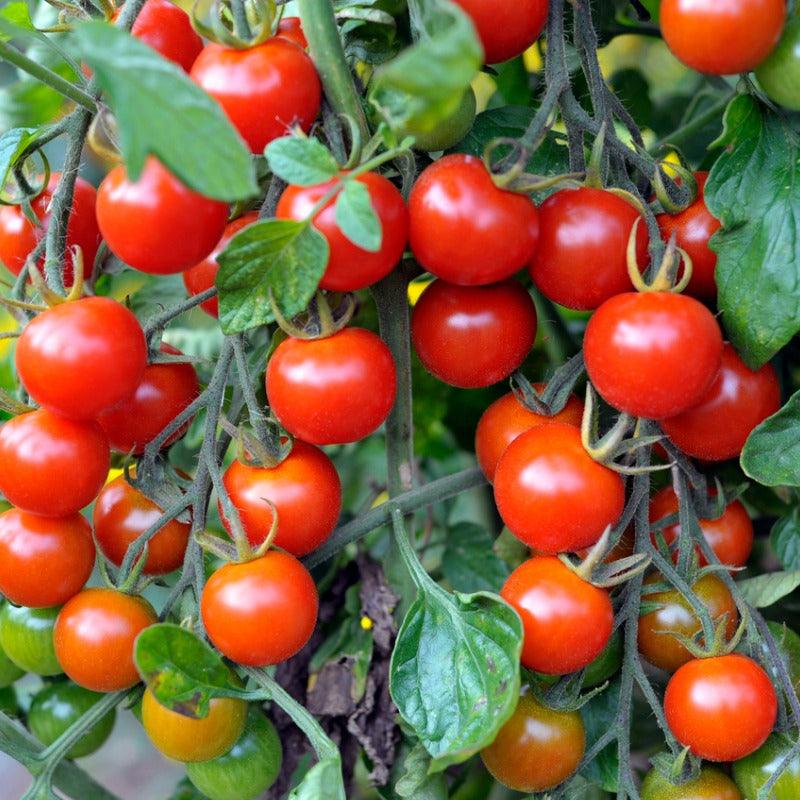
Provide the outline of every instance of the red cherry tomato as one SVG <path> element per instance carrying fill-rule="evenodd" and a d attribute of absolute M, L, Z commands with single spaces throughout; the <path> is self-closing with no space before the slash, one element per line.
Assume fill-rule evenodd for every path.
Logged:
<path fill-rule="evenodd" d="M 157 615 L 150 603 L 142 597 L 128 595 L 113 589 L 101 588 L 88 588 L 74 596 L 60 611 L 54 629 L 54 642 L 57 659 L 67 676 L 80 686 L 97 692 L 112 692 L 128 688 L 139 682 L 140 678 L 133 659 L 134 640 L 142 630 L 157 622 Z"/>
<path fill-rule="evenodd" d="M 34 214 L 40 221 L 41 227 L 34 226 L 24 215 L 20 206 L 0 206 L 0 261 L 15 275 L 19 274 L 28 256 L 46 233 L 49 223 L 52 197 L 62 173 L 52 173 L 47 186 L 31 203 Z M 83 178 L 77 177 L 75 187 L 74 196 L 67 227 L 67 247 L 79 246 L 82 252 L 84 277 L 90 276 L 100 241 L 100 234 L 95 213 L 97 190 Z M 64 272 L 64 283 L 68 288 L 73 282 L 73 255 L 69 252 Z M 43 270 L 44 260 L 43 256 L 38 262 L 39 270 Z"/>
<path fill-rule="evenodd" d="M 553 553 L 578 550 L 592 545 L 599 539 L 607 526 L 615 524 L 622 512 L 625 498 L 624 483 L 618 474 L 592 459 L 583 447 L 579 430 L 567 424 L 553 422 L 532 428 L 519 436 L 509 445 L 501 457 L 494 475 L 494 493 L 500 515 L 513 534 L 530 547 L 540 552 Z"/>
<path fill-rule="evenodd" d="M 14 604 L 30 607 L 49 607 L 61 605 L 82 589 L 91 574 L 95 560 L 95 550 L 90 526 L 80 514 L 57 518 L 39 516 L 13 508 L 0 514 L 0 592 Z"/>
<path fill-rule="evenodd" d="M 508 445 L 524 432 L 534 427 L 551 422 L 564 423 L 580 429 L 583 412 L 583 404 L 575 395 L 570 396 L 564 408 L 553 416 L 543 416 L 529 410 L 519 402 L 513 392 L 509 392 L 491 404 L 482 415 L 477 425 L 475 437 L 475 451 L 478 462 L 489 481 L 493 481 L 497 464 Z M 534 388 L 541 392 L 545 387 L 543 383 L 535 383 Z"/>
<path fill-rule="evenodd" d="M 4 423 L 0 431 L 0 490 L 9 502 L 25 511 L 45 516 L 62 517 L 71 515 L 92 502 L 105 482 L 110 462 L 110 452 L 105 434 L 97 423 L 72 421 L 40 409 L 17 417 Z"/>
<path fill-rule="evenodd" d="M 588 375 L 593 385 L 608 403 L 620 410 L 636 416 L 659 419 L 681 413 L 701 399 L 719 372 L 722 353 L 722 336 L 713 314 L 695 299 L 668 292 L 622 293 L 606 301 L 589 320 L 584 339 L 584 353 Z"/>
<path fill-rule="evenodd" d="M 529 293 L 519 284 L 511 280 L 489 286 L 465 287 L 436 280 L 426 288 L 413 310 L 411 325 L 412 340 L 417 353 L 427 370 L 444 382 L 462 388 L 477 388 L 491 385 L 506 378 L 520 366 L 532 348 L 536 336 L 537 320 L 535 307 Z"/>
<path fill-rule="evenodd" d="M 415 183 L 409 198 L 410 244 L 419 264 L 437 277 L 458 285 L 480 285 L 492 283 L 508 278 L 520 269 L 533 257 L 539 237 L 539 222 L 537 208 L 527 196 L 499 189 L 493 182 L 482 161 L 474 156 L 454 154 L 439 159 L 424 170 Z"/>
<path fill-rule="evenodd" d="M 375 431 L 386 419 L 394 403 L 396 391 L 396 368 L 388 347 L 372 332 L 358 328 L 345 328 L 332 336 L 316 340 L 285 339 L 276 349 L 267 365 L 266 382 L 269 407 L 288 432 L 304 441 L 319 445 L 338 444 L 360 440 Z"/>
<path fill-rule="evenodd" d="M 677 245 L 687 252 L 692 262 L 692 274 L 686 292 L 699 299 L 712 301 L 716 299 L 717 292 L 715 273 L 717 258 L 715 253 L 709 248 L 709 240 L 720 227 L 719 221 L 711 215 L 704 201 L 704 189 L 708 176 L 708 172 L 698 172 L 694 174 L 697 183 L 698 191 L 696 199 L 689 207 L 676 215 L 660 214 L 657 219 L 663 238 L 667 241 L 674 232 Z"/>
<path fill-rule="evenodd" d="M 239 663 L 254 666 L 264 666 L 281 662 L 296 654 L 309 640 L 316 624 L 318 608 L 318 594 L 313 580 L 304 566 L 294 557 L 286 553 L 270 550 L 263 557 L 244 563 L 229 563 L 217 570 L 206 583 L 201 600 L 201 614 L 208 636 L 223 655 Z"/>
<path fill-rule="evenodd" d="M 101 414 L 97 420 L 107 434 L 111 448 L 119 452 L 141 454 L 147 444 L 159 434 L 172 420 L 195 400 L 199 392 L 198 375 L 190 363 L 155 363 L 147 366 L 141 379 L 132 396 L 115 407 Z M 172 444 L 183 435 L 188 427 L 188 423 L 167 439 L 165 446 Z M 160 348 L 163 353 L 177 356 L 182 355 L 180 351 L 164 342 Z"/>
<path fill-rule="evenodd" d="M 106 485 L 97 497 L 93 513 L 94 532 L 97 543 L 106 558 L 114 564 L 120 566 L 131 543 L 140 535 L 158 521 L 163 511 L 156 503 L 135 487 L 131 486 L 123 474 Z M 149 575 L 163 575 L 173 571 L 182 565 L 190 531 L 190 523 L 172 520 L 160 528 L 148 543 L 148 553 L 143 572 Z"/>
<path fill-rule="evenodd" d="M 280 464 L 271 468 L 248 465 L 236 459 L 223 475 L 223 481 L 250 543 L 256 547 L 264 541 L 273 523 L 273 512 L 267 501 L 275 506 L 278 516 L 278 527 L 274 544 L 298 557 L 310 553 L 326 540 L 336 525 L 341 508 L 341 483 L 333 464 L 326 454 L 314 446 L 295 439 L 290 453 Z M 220 508 L 220 516 L 229 534 L 231 529 Z"/>
<path fill-rule="evenodd" d="M 608 592 L 592 585 L 575 574 L 556 557 L 539 555 L 524 562 L 507 579 L 500 594 L 519 614 L 523 623 L 524 637 L 521 661 L 526 668 L 551 675 L 562 675 L 580 670 L 587 666 L 602 652 L 611 636 L 613 627 L 613 611 Z"/>
<path fill-rule="evenodd" d="M 722 564 L 732 567 L 741 567 L 745 565 L 752 551 L 754 536 L 753 525 L 745 508 L 740 501 L 736 500 L 726 506 L 721 517 L 711 520 L 699 519 L 700 528 L 707 542 Z M 650 521 L 654 522 L 678 513 L 679 503 L 673 488 L 669 486 L 662 489 L 652 498 L 649 511 Z M 672 544 L 677 538 L 680 532 L 680 524 L 676 523 L 660 530 L 668 546 Z M 698 548 L 701 567 L 708 563 Z M 711 491 L 712 497 L 717 492 Z"/>
<path fill-rule="evenodd" d="M 781 401 L 780 387 L 775 370 L 770 364 L 766 364 L 756 371 L 750 370 L 730 344 L 726 343 L 723 348 L 721 369 L 710 387 L 692 407 L 680 414 L 661 421 L 662 429 L 679 448 L 688 454 L 707 461 L 719 461 L 738 456 L 752 430 L 765 419 L 779 410 Z"/>
<path fill-rule="evenodd" d="M 502 62 L 521 54 L 537 40 L 542 31 L 547 20 L 548 10 L 548 0 L 456 0 L 457 4 L 469 15 L 475 26 L 484 51 L 484 62 L 490 64 Z"/>
<path fill-rule="evenodd" d="M 17 343 L 15 362 L 19 377 L 33 399 L 47 409 L 74 419 L 90 419 L 130 397 L 141 379 L 146 365 L 147 348 L 143 331 L 136 317 L 122 304 L 105 297 L 88 297 L 57 305 L 39 314 L 27 324 Z"/>
<path fill-rule="evenodd" d="M 669 727 L 679 742 L 701 758 L 718 762 L 736 761 L 757 750 L 766 740 L 773 728 L 777 715 L 777 698 L 769 677 L 759 665 L 749 658 L 736 654 L 693 660 L 681 667 L 672 677 L 667 686 L 664 701 L 664 710 Z"/>
<path fill-rule="evenodd" d="M 152 156 L 147 159 L 140 178 L 133 183 L 128 177 L 124 165 L 116 166 L 104 179 L 98 191 L 97 214 L 100 229 L 108 246 L 117 257 L 132 268 L 152 274 L 168 274 L 180 272 L 199 262 L 209 254 L 222 236 L 228 216 L 228 205 L 200 195 L 187 187 Z"/>
<path fill-rule="evenodd" d="M 367 187 L 373 208 L 380 221 L 382 232 L 381 246 L 377 252 L 368 252 L 350 241 L 342 232 L 336 222 L 334 200 L 329 201 L 314 218 L 313 224 L 327 239 L 330 250 L 326 270 L 319 284 L 321 288 L 333 291 L 353 291 L 364 288 L 385 277 L 400 260 L 406 244 L 408 232 L 408 213 L 401 194 L 391 182 L 377 173 L 366 173 L 355 179 Z M 288 186 L 277 203 L 276 216 L 281 219 L 303 220 L 308 217 L 313 207 L 337 182 L 336 178 L 325 183 L 308 187 Z"/>
<path fill-rule="evenodd" d="M 217 260 L 218 255 L 225 249 L 235 234 L 252 223 L 258 220 L 258 212 L 248 212 L 227 225 L 219 242 L 207 257 L 182 273 L 184 283 L 189 295 L 197 295 L 209 289 L 215 285 L 216 277 L 219 267 Z M 216 318 L 218 314 L 218 297 L 216 296 L 199 304 L 206 313 Z"/>
<path fill-rule="evenodd" d="M 663 0 L 660 7 L 661 32 L 669 48 L 676 57 L 691 68 L 710 74 L 725 75 L 750 71 L 760 64 L 771 52 L 779 40 L 786 17 L 786 0 L 674 0 Z"/>
<path fill-rule="evenodd" d="M 269 142 L 288 133 L 293 125 L 298 125 L 307 132 L 319 113 L 321 101 L 321 84 L 313 62 L 300 46 L 282 37 L 274 37 L 259 45 L 243 50 L 228 48 L 213 43 L 206 46 L 195 61 L 190 74 L 193 80 L 218 101 L 234 126 L 254 153 L 261 153 Z"/>
<path fill-rule="evenodd" d="M 595 309 L 611 296 L 632 290 L 627 263 L 627 247 L 633 224 L 642 217 L 634 206 L 609 191 L 585 187 L 558 191 L 545 200 L 540 209 L 541 234 L 538 247 L 529 268 L 533 281 L 544 295 L 555 302 L 573 309 Z M 641 223 L 637 230 L 637 264 L 646 263 L 648 239 L 646 227 Z"/>
<path fill-rule="evenodd" d="M 203 40 L 193 29 L 188 14 L 180 8 L 167 0 L 147 0 L 132 26 L 131 34 L 154 49 L 167 59 L 181 66 L 187 73 L 203 48 Z"/>
<path fill-rule="evenodd" d="M 302 28 L 300 17 L 283 17 L 279 23 L 276 34 L 276 36 L 286 39 L 293 42 L 302 48 L 307 50 L 308 44 Z"/>

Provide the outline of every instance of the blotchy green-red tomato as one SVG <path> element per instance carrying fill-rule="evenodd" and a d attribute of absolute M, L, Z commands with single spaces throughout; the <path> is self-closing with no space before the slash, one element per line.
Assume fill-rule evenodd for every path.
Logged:
<path fill-rule="evenodd" d="M 736 783 L 744 795 L 745 800 L 755 800 L 759 791 L 779 767 L 794 745 L 792 739 L 785 734 L 773 734 L 761 748 L 733 765 L 733 772 Z M 800 757 L 795 756 L 777 782 L 770 795 L 771 800 L 796 800 L 800 795 Z"/>
<path fill-rule="evenodd" d="M 415 142 L 413 146 L 417 150 L 429 152 L 448 149 L 462 140 L 471 128 L 476 114 L 476 100 L 474 92 L 470 86 L 465 92 L 458 106 L 452 114 L 431 128 L 422 128 L 416 125 L 407 125 L 401 134 L 405 136 L 415 136 Z"/>
<path fill-rule="evenodd" d="M 57 675 L 63 671 L 56 656 L 54 645 L 54 629 L 59 607 L 33 609 L 4 602 L 0 610 L 0 646 L 10 660 L 22 670 L 45 676 Z"/>
<path fill-rule="evenodd" d="M 641 800 L 742 800 L 742 796 L 733 781 L 726 775 L 715 768 L 703 766 L 697 778 L 676 786 L 671 783 L 654 769 L 645 776 L 641 789 Z"/>
<path fill-rule="evenodd" d="M 509 788 L 526 793 L 539 792 L 558 786 L 576 770 L 583 756 L 585 748 L 585 727 L 578 711 L 564 712 L 542 706 L 530 693 L 521 695 L 513 715 L 499 731 L 493 743 L 481 751 L 481 757 L 485 766 L 495 779 Z"/>
<path fill-rule="evenodd" d="M 794 17 L 789 19 L 785 26 L 779 43 L 768 57 L 756 68 L 755 73 L 759 83 L 769 98 L 785 108 L 795 111 L 800 110 L 800 17 Z"/>
<path fill-rule="evenodd" d="M 27 718 L 28 727 L 44 746 L 50 745 L 101 699 L 102 695 L 88 690 L 68 681 L 60 681 L 42 689 L 33 697 Z M 116 718 L 116 710 L 112 708 L 109 712 L 94 724 L 73 746 L 67 753 L 67 757 L 72 759 L 87 756 L 98 750 L 111 734 Z"/>

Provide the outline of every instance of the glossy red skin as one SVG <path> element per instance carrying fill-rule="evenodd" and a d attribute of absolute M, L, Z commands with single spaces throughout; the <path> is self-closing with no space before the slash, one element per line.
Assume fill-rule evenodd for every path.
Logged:
<path fill-rule="evenodd" d="M 195 369 L 191 363 L 156 363 L 147 366 L 133 395 L 112 409 L 101 414 L 97 420 L 107 435 L 111 449 L 124 453 L 142 454 L 147 444 L 161 432 L 174 418 L 194 401 L 199 393 L 199 380 Z M 165 447 L 173 443 L 186 432 L 188 424 L 183 426 L 166 440 Z M 163 342 L 160 351 L 172 355 L 182 355 L 180 351 Z"/>
<path fill-rule="evenodd" d="M 624 484 L 619 474 L 593 460 L 582 446 L 580 430 L 571 425 L 553 422 L 530 429 L 516 438 L 507 448 L 501 457 L 494 474 L 494 495 L 501 517 L 514 535 L 536 551 L 546 553 L 574 551 L 590 546 L 598 540 L 607 526 L 615 524 L 622 513 L 625 497 Z"/>
<path fill-rule="evenodd" d="M 80 514 L 57 518 L 38 516 L 13 508 L 0 514 L 0 591 L 9 600 L 17 605 L 38 608 L 60 606 L 82 589 L 91 574 L 95 561 L 95 549 L 89 524 Z"/>
<path fill-rule="evenodd" d="M 110 452 L 105 434 L 97 423 L 68 420 L 41 409 L 18 416 L 4 423 L 0 431 L 0 490 L 8 501 L 22 510 L 45 516 L 62 517 L 73 514 L 92 502 L 105 482 L 110 464 Z"/>
<path fill-rule="evenodd" d="M 129 181 L 124 165 L 117 166 L 108 173 L 98 189 L 97 216 L 101 232 L 110 250 L 130 267 L 150 274 L 170 274 L 183 271 L 205 258 L 213 249 L 224 232 L 228 214 L 227 204 L 203 196 L 188 188 L 151 155 L 146 161 L 142 174 L 136 182 Z"/>
<path fill-rule="evenodd" d="M 223 482 L 251 544 L 257 546 L 265 540 L 273 524 L 273 513 L 268 501 L 275 505 L 278 516 L 278 527 L 274 544 L 298 557 L 311 553 L 328 538 L 336 525 L 341 508 L 341 482 L 332 462 L 324 452 L 299 440 L 295 440 L 289 455 L 277 466 L 269 468 L 248 465 L 238 460 L 232 463 L 223 476 Z M 231 529 L 220 507 L 220 516 L 229 534 Z"/>
<path fill-rule="evenodd" d="M 179 65 L 188 73 L 203 47 L 203 40 L 193 29 L 188 14 L 180 8 L 167 0 L 147 0 L 132 27 L 131 31 L 134 36 L 154 49 L 167 59 Z"/>
<path fill-rule="evenodd" d="M 786 0 L 663 0 L 660 7 L 660 23 L 662 35 L 673 54 L 685 64 L 698 71 L 710 74 L 726 75 L 750 71 L 760 64 L 775 47 L 780 37 L 786 17 Z"/>
<path fill-rule="evenodd" d="M 546 23 L 548 11 L 548 0 L 454 0 L 470 16 L 475 26 L 484 51 L 484 61 L 488 64 L 500 63 L 521 54 L 538 39 Z"/>
<path fill-rule="evenodd" d="M 201 615 L 207 633 L 214 646 L 227 657 L 238 663 L 254 666 L 264 666 L 282 662 L 298 652 L 309 640 L 316 624 L 318 609 L 318 594 L 313 580 L 304 566 L 292 555 L 271 549 L 263 557 L 244 563 L 229 563 L 217 570 L 206 583 L 201 600 Z"/>
<path fill-rule="evenodd" d="M 222 237 L 218 243 L 207 257 L 182 273 L 183 281 L 189 295 L 197 295 L 209 289 L 215 285 L 216 277 L 219 267 L 217 260 L 218 255 L 227 247 L 234 235 L 244 228 L 258 220 L 258 212 L 249 212 L 227 224 Z M 218 317 L 218 296 L 214 297 L 201 303 L 200 306 L 209 316 Z"/>
<path fill-rule="evenodd" d="M 752 550 L 754 537 L 753 524 L 743 504 L 736 500 L 727 505 L 723 513 L 719 518 L 711 520 L 699 519 L 699 525 L 707 542 L 722 564 L 732 567 L 742 567 L 746 564 Z M 649 513 L 650 521 L 653 522 L 678 513 L 679 506 L 678 499 L 672 487 L 668 485 L 655 494 L 651 501 Z M 679 535 L 680 524 L 676 523 L 660 530 L 667 544 L 671 545 Z M 707 561 L 697 548 L 701 566 L 707 565 Z"/>
<path fill-rule="evenodd" d="M 777 698 L 769 677 L 759 665 L 749 658 L 736 654 L 725 656 L 693 660 L 681 667 L 668 682 L 664 699 L 664 710 L 670 729 L 681 744 L 689 747 L 694 754 L 707 760 L 718 762 L 736 761 L 757 750 L 771 733 L 777 717 Z"/>
<path fill-rule="evenodd" d="M 698 172 L 693 174 L 697 182 L 698 193 L 696 199 L 688 208 L 676 215 L 664 213 L 658 215 L 657 219 L 662 236 L 667 241 L 674 232 L 677 245 L 688 254 L 692 262 L 692 275 L 686 293 L 702 300 L 712 301 L 716 299 L 717 293 L 715 274 L 717 259 L 716 254 L 709 248 L 709 240 L 720 227 L 720 222 L 709 212 L 704 199 L 704 189 L 708 176 L 708 172 Z"/>
<path fill-rule="evenodd" d="M 112 692 L 128 688 L 141 681 L 133 659 L 134 641 L 140 632 L 158 621 L 157 614 L 148 601 L 141 597 L 128 595 L 114 589 L 102 588 L 88 588 L 74 596 L 60 611 L 54 627 L 54 643 L 56 656 L 63 670 L 71 680 L 83 687 L 98 692 Z"/>
<path fill-rule="evenodd" d="M 537 327 L 536 310 L 530 295 L 519 283 L 511 280 L 489 286 L 467 287 L 436 280 L 426 288 L 412 312 L 411 327 L 412 340 L 416 351 L 426 369 L 445 383 L 462 388 L 477 388 L 491 385 L 506 378 L 522 364 L 534 344 Z"/>
<path fill-rule="evenodd" d="M 301 26 L 301 21 L 299 17 L 283 17 L 279 23 L 276 33 L 276 36 L 286 39 L 293 42 L 302 48 L 307 49 L 308 43 Z"/>
<path fill-rule="evenodd" d="M 15 275 L 19 274 L 27 258 L 41 239 L 45 237 L 50 219 L 49 207 L 53 194 L 62 174 L 57 172 L 51 174 L 47 187 L 31 204 L 34 213 L 41 222 L 41 227 L 34 226 L 23 213 L 20 206 L 0 206 L 0 261 Z M 74 196 L 67 229 L 67 247 L 79 246 L 82 252 L 84 276 L 90 276 L 100 241 L 100 233 L 95 213 L 97 192 L 94 187 L 82 178 L 78 177 L 75 184 Z M 64 273 L 64 286 L 71 287 L 73 280 L 73 255 L 69 255 Z M 41 272 L 44 265 L 44 256 L 37 261 Z"/>
<path fill-rule="evenodd" d="M 261 153 L 270 141 L 288 134 L 292 126 L 299 125 L 304 131 L 308 131 L 319 113 L 321 101 L 321 84 L 313 62 L 301 47 L 283 37 L 274 37 L 259 45 L 245 50 L 231 49 L 213 43 L 206 46 L 195 61 L 190 73 L 193 80 L 218 101 L 253 153 Z"/>
<path fill-rule="evenodd" d="M 616 294 L 633 291 L 627 264 L 627 247 L 633 225 L 642 215 L 630 204 L 607 190 L 584 187 L 576 189 L 563 189 L 550 196 L 539 208 L 541 233 L 538 247 L 529 268 L 533 281 L 543 294 L 555 302 L 573 309 L 594 309 Z M 637 264 L 646 264 L 648 239 L 646 228 L 642 221 L 637 230 Z"/>
<path fill-rule="evenodd" d="M 60 304 L 40 313 L 27 324 L 17 343 L 15 362 L 20 379 L 32 398 L 47 409 L 73 419 L 91 420 L 107 409 L 114 407 L 132 395 L 143 376 L 147 358 L 147 346 L 142 328 L 133 313 L 123 305 L 108 298 L 94 296 Z"/>
<path fill-rule="evenodd" d="M 523 622 L 524 634 L 521 662 L 526 668 L 549 675 L 565 675 L 582 669 L 592 662 L 602 652 L 611 636 L 613 628 L 613 611 L 608 592 L 585 581 L 570 570 L 555 556 L 537 556 L 524 562 L 507 579 L 500 594 L 519 614 Z"/>
<path fill-rule="evenodd" d="M 140 491 L 129 484 L 123 474 L 107 484 L 98 495 L 93 512 L 93 522 L 95 538 L 99 547 L 107 559 L 117 566 L 121 565 L 129 545 L 140 535 L 158 521 L 164 510 Z M 149 575 L 164 575 L 176 570 L 182 565 L 190 531 L 190 523 L 172 520 L 158 530 L 148 543 L 148 553 L 143 572 Z"/>
<path fill-rule="evenodd" d="M 513 275 L 533 257 L 539 237 L 540 224 L 536 207 L 527 196 L 499 189 L 494 184 L 481 159 L 470 155 L 454 154 L 439 159 L 424 170 L 415 183 L 409 198 L 410 244 L 418 263 L 432 274 L 449 282 L 461 285 L 483 285 L 500 281 Z"/>
<path fill-rule="evenodd" d="M 608 300 L 597 310 L 588 323 L 584 339 L 584 353 L 587 371 L 592 384 L 608 403 L 620 410 L 635 416 L 658 419 L 678 414 L 697 403 L 703 396 L 719 372 L 723 346 L 722 337 L 715 318 L 707 308 L 691 297 L 665 292 L 622 293 Z"/>
<path fill-rule="evenodd" d="M 359 328 L 345 328 L 332 336 L 316 340 L 285 339 L 276 349 L 267 365 L 266 384 L 268 403 L 272 411 L 287 431 L 299 439 L 317 445 L 340 444 L 360 440 L 375 431 L 386 419 L 394 403 L 396 392 L 396 367 L 388 347 L 372 332 Z"/>
<path fill-rule="evenodd" d="M 475 437 L 475 453 L 480 466 L 489 481 L 493 482 L 497 464 L 506 448 L 521 434 L 534 427 L 552 422 L 563 423 L 579 428 L 581 424 L 583 413 L 583 404 L 575 395 L 570 396 L 564 408 L 553 416 L 543 416 L 529 410 L 519 402 L 513 392 L 509 392 L 491 404 L 482 415 L 477 425 Z M 545 384 L 537 383 L 533 385 L 539 392 L 545 388 Z"/>
<path fill-rule="evenodd" d="M 728 342 L 724 344 L 721 368 L 716 378 L 697 403 L 683 413 L 660 421 L 662 429 L 679 448 L 688 454 L 707 461 L 719 461 L 739 456 L 749 435 L 758 424 L 779 410 L 781 403 L 780 385 L 775 371 L 771 364 L 766 364 L 756 371 L 751 371 Z"/>
<path fill-rule="evenodd" d="M 329 261 L 319 285 L 323 289 L 334 291 L 353 291 L 367 287 L 386 276 L 401 259 L 408 237 L 408 212 L 401 194 L 393 184 L 381 175 L 369 171 L 356 179 L 367 187 L 373 208 L 381 223 L 382 237 L 380 249 L 376 252 L 369 252 L 351 242 L 341 231 L 335 220 L 335 199 L 331 199 L 314 218 L 313 224 L 327 239 L 329 247 Z M 309 187 L 289 185 L 281 196 L 276 209 L 276 218 L 302 220 L 307 218 L 315 205 L 337 182 L 337 178 L 324 183 Z"/>

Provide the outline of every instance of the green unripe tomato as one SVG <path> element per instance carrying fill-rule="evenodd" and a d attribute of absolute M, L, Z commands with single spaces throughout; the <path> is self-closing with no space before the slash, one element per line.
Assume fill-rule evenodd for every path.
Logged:
<path fill-rule="evenodd" d="M 793 17 L 787 23 L 777 46 L 767 58 L 755 69 L 755 74 L 761 87 L 769 98 L 785 108 L 796 111 L 800 110 L 800 17 Z"/>
<path fill-rule="evenodd" d="M 430 130 L 423 130 L 412 125 L 402 132 L 400 139 L 404 136 L 415 136 L 414 149 L 431 152 L 448 149 L 461 141 L 470 129 L 474 121 L 476 110 L 476 99 L 472 89 L 468 88 L 464 94 L 459 105 L 453 114 L 440 122 Z"/>
<path fill-rule="evenodd" d="M 16 606 L 6 602 L 0 610 L 0 645 L 12 662 L 26 671 L 46 676 L 56 675 L 62 673 L 62 669 L 56 657 L 53 642 L 53 630 L 60 608 L 32 608 Z"/>
<path fill-rule="evenodd" d="M 769 779 L 793 745 L 792 741 L 783 734 L 775 734 L 769 738 L 759 750 L 734 764 L 733 769 L 734 778 L 745 800 L 756 800 L 759 790 Z M 771 800 L 797 800 L 800 796 L 800 758 L 796 757 L 778 780 L 770 796 Z"/>
<path fill-rule="evenodd" d="M 282 748 L 276 729 L 260 710 L 251 707 L 244 731 L 231 750 L 225 754 L 209 761 L 185 764 L 187 775 L 193 784 L 211 800 L 250 800 L 259 796 L 274 783 L 278 776 L 282 761 Z"/>
<path fill-rule="evenodd" d="M 704 766 L 696 779 L 684 783 L 679 786 L 675 786 L 655 770 L 651 770 L 645 777 L 641 789 L 641 800 L 741 800 L 741 795 L 734 782 L 722 772 L 714 768 Z"/>
<path fill-rule="evenodd" d="M 83 688 L 71 682 L 58 682 L 43 689 L 33 697 L 28 714 L 28 727 L 41 743 L 47 746 L 61 736 L 66 730 L 103 697 L 103 695 Z M 116 716 L 116 709 L 112 709 L 83 735 L 67 753 L 68 757 L 74 759 L 92 754 L 107 740 L 113 728 Z"/>
<path fill-rule="evenodd" d="M 0 644 L 0 687 L 8 687 L 25 674 L 24 670 L 17 666 L 8 656 Z"/>
<path fill-rule="evenodd" d="M 584 675 L 583 687 L 595 687 L 610 679 L 620 668 L 623 655 L 623 641 L 621 633 L 618 629 L 612 635 L 605 647 L 598 657 L 589 664 Z"/>
<path fill-rule="evenodd" d="M 10 717 L 18 717 L 20 714 L 20 708 L 15 689 L 11 686 L 0 689 L 0 711 Z"/>

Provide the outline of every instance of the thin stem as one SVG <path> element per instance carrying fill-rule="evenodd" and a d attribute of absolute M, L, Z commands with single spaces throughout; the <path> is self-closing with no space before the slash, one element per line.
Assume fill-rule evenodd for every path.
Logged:
<path fill-rule="evenodd" d="M 678 145 L 692 136 L 720 116 L 730 102 L 734 94 L 728 94 L 719 100 L 693 119 L 659 140 L 649 148 L 649 152 L 658 153 L 661 148 L 670 145 Z"/>
<path fill-rule="evenodd" d="M 155 315 L 146 321 L 143 327 L 145 335 L 148 339 L 156 332 L 163 329 L 169 322 L 196 307 L 202 303 L 215 297 L 217 293 L 217 287 L 213 286 L 200 293 L 193 295 Z"/>

